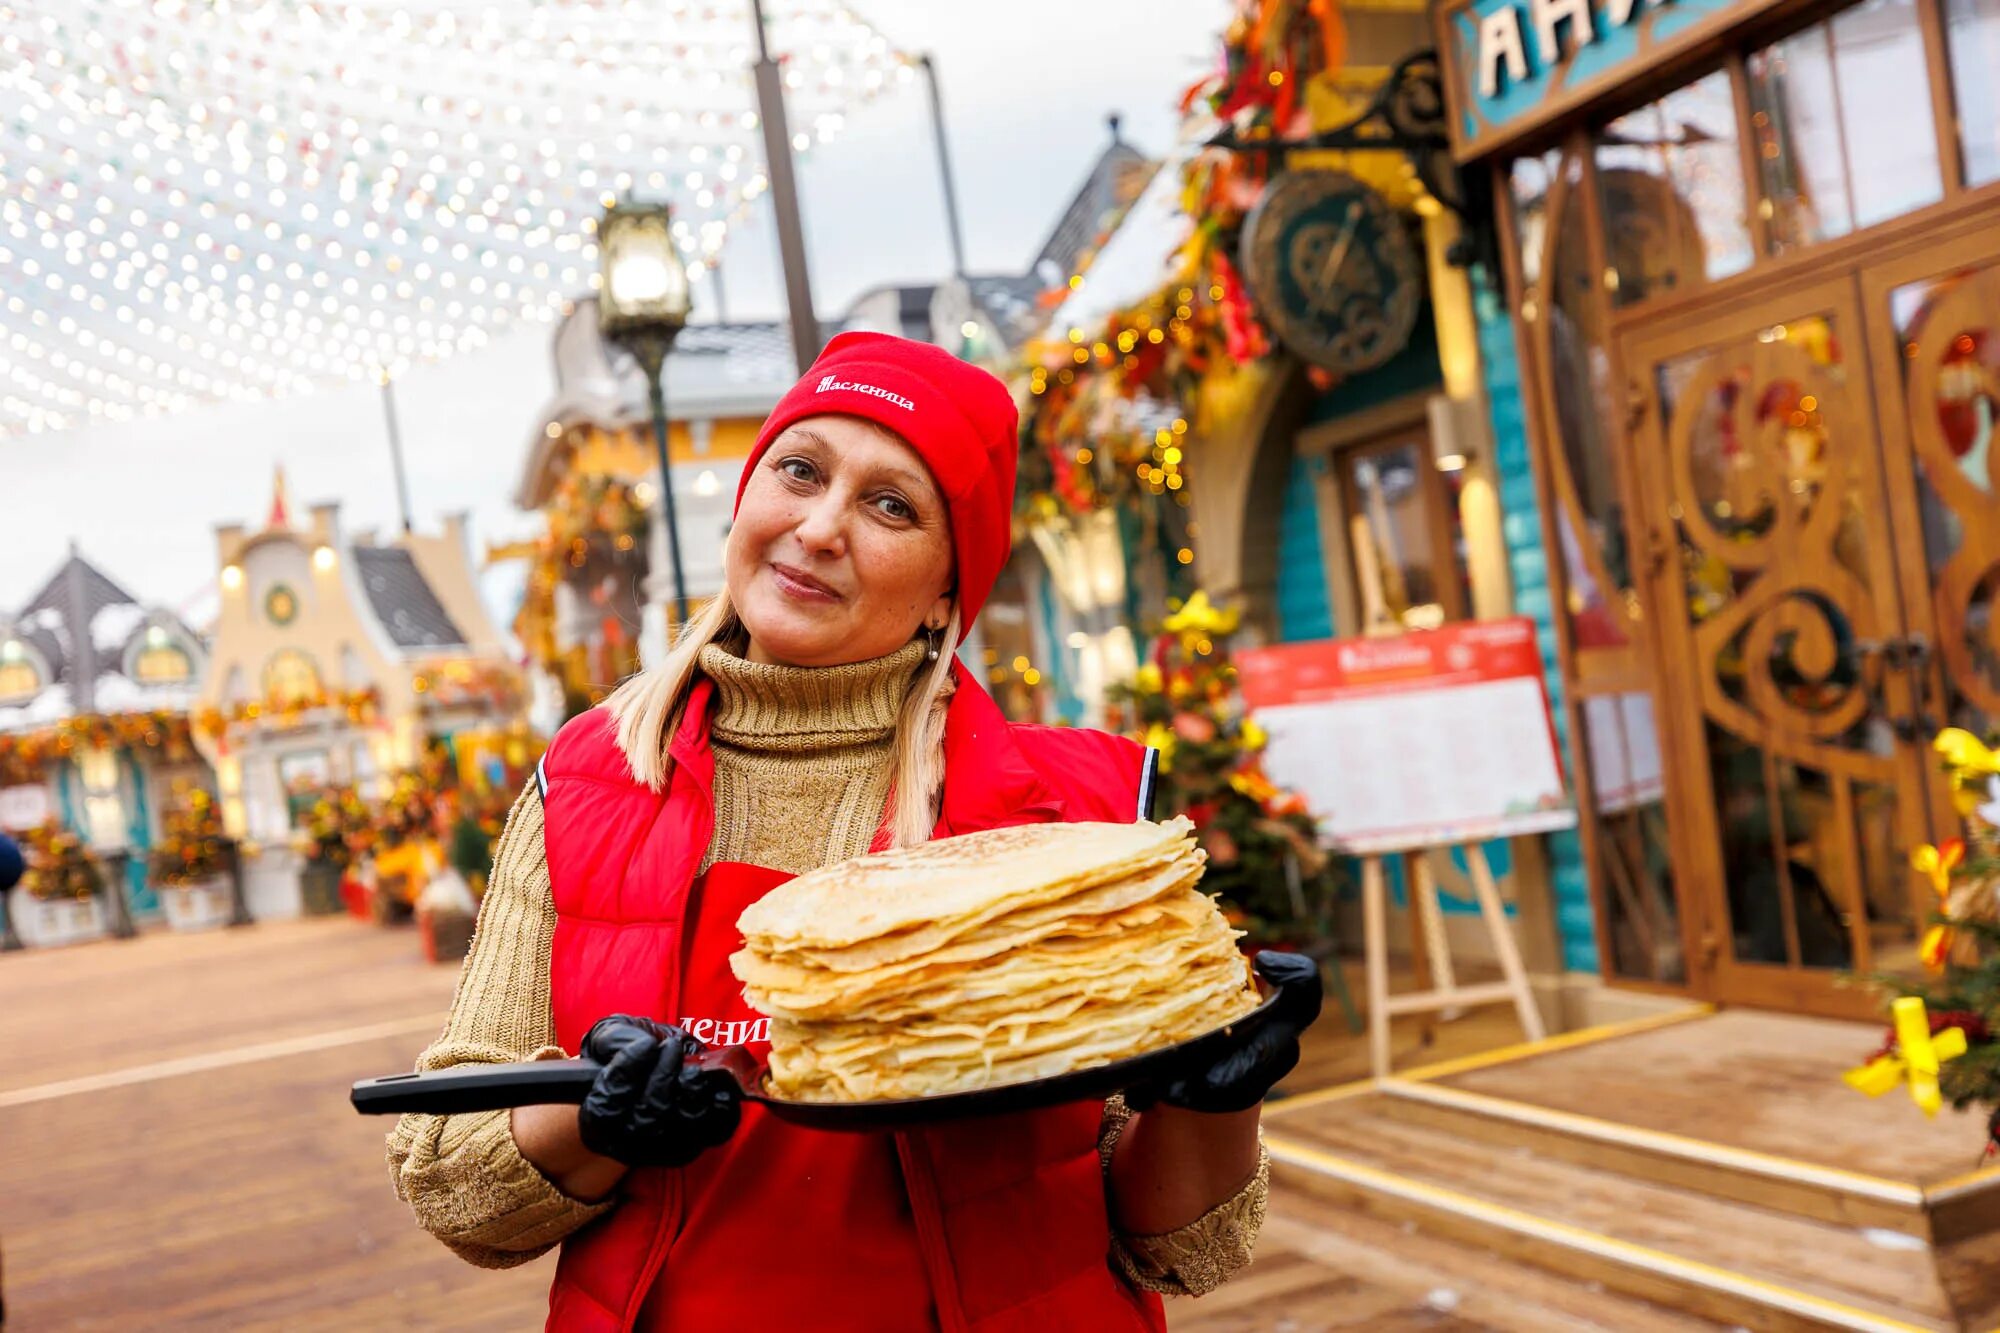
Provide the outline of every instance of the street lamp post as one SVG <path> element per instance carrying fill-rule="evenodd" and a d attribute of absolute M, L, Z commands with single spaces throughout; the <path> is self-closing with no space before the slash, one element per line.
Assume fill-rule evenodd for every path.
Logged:
<path fill-rule="evenodd" d="M 688 317 L 691 302 L 688 278 L 672 234 L 669 205 L 623 202 L 607 207 L 598 226 L 600 269 L 599 318 L 602 334 L 630 352 L 646 373 L 661 481 L 660 488 L 674 592 L 676 629 L 688 621 L 688 605 L 672 481 L 663 370 L 666 357 Z"/>

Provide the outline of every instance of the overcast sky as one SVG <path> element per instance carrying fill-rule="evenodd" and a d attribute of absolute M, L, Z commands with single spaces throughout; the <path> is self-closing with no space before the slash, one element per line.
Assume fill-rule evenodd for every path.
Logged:
<path fill-rule="evenodd" d="M 202 603 L 215 571 L 212 524 L 263 518 L 274 464 L 284 466 L 295 505 L 337 498 L 348 528 L 395 529 L 396 501 L 381 399 L 375 388 L 349 388 L 278 401 L 222 405 L 171 418 L 0 440 L 0 608 L 14 611 L 59 562 L 69 541 L 144 601 L 182 607 Z M 859 9 L 903 50 L 935 53 L 943 86 L 970 265 L 975 271 L 1020 272 L 1106 142 L 1106 114 L 1122 112 L 1125 137 L 1149 153 L 1165 151 L 1176 131 L 1176 95 L 1213 63 L 1227 0 L 1019 0 L 1003 6 L 920 0 L 864 0 Z M 867 287 L 886 282 L 936 280 L 951 267 L 926 102 L 920 82 L 853 114 L 842 137 L 802 164 L 802 193 L 816 306 L 835 315 Z M 480 541 L 531 534 L 535 523 L 509 500 L 527 443 L 553 390 L 546 325 L 501 334 L 488 349 L 410 372 L 395 389 L 414 505 L 421 527 L 442 511 L 470 509 Z M 734 231 L 723 259 L 730 317 L 777 317 L 783 304 L 772 228 L 764 215 Z M 697 286 L 697 317 L 713 318 L 713 291 Z M 498 600 L 512 580 L 503 575 L 488 584 Z"/>

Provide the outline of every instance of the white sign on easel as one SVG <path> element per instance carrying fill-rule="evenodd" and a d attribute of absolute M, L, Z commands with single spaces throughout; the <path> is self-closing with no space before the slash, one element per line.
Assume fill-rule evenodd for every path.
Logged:
<path fill-rule="evenodd" d="M 1389 1018 L 1396 1013 L 1423 1012 L 1511 1000 L 1527 1037 L 1539 1040 L 1544 1031 L 1482 842 L 1572 827 L 1576 818 L 1564 786 L 1532 621 L 1517 619 L 1460 624 L 1387 638 L 1295 644 L 1241 651 L 1234 658 L 1246 702 L 1269 735 L 1264 764 L 1271 779 L 1302 794 L 1331 847 L 1361 858 L 1372 1064 L 1377 1078 L 1389 1074 Z M 1504 978 L 1495 984 L 1462 986 L 1455 981 L 1435 885 L 1425 856 L 1414 856 L 1410 896 L 1438 984 L 1431 990 L 1392 996 L 1388 993 L 1385 855 L 1460 847 Z"/>

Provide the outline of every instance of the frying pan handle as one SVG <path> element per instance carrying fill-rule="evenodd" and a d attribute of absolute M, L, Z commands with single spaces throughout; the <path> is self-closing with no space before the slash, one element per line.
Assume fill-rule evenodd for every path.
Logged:
<path fill-rule="evenodd" d="M 360 1114 L 455 1114 L 543 1104 L 582 1104 L 601 1066 L 580 1058 L 501 1064 L 471 1065 L 360 1080 L 352 1086 L 351 1103 Z"/>
<path fill-rule="evenodd" d="M 586 1099 L 601 1066 L 585 1058 L 501 1064 L 473 1064 L 426 1072 L 401 1074 L 356 1081 L 351 1090 L 351 1103 L 360 1114 L 456 1114 L 544 1104 L 579 1105 Z M 723 1071 L 744 1088 L 755 1088 L 760 1080 L 756 1062 L 741 1045 L 706 1049 L 687 1061 L 690 1066 Z"/>

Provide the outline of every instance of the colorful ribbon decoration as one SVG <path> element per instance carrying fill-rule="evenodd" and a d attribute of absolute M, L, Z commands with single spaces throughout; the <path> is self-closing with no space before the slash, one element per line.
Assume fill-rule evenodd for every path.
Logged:
<path fill-rule="evenodd" d="M 1913 1101 L 1928 1116 L 1935 1117 L 1943 1102 L 1937 1077 L 1942 1064 L 1966 1053 L 1969 1042 L 1963 1029 L 1953 1026 L 1933 1035 L 1927 1009 L 1921 997 L 1909 996 L 1896 998 L 1891 1004 L 1896 1041 L 1893 1050 L 1843 1074 L 1843 1078 L 1850 1086 L 1874 1098 L 1907 1081 Z"/>
<path fill-rule="evenodd" d="M 1952 872 L 1963 862 L 1965 849 L 1962 839 L 1950 839 L 1937 846 L 1926 844 L 1918 846 L 1911 854 L 1910 861 L 1913 868 L 1926 877 L 1939 898 L 1939 912 L 1944 911 L 1949 898 Z M 1948 924 L 1933 924 L 1926 932 L 1920 944 L 1920 956 L 1925 966 L 1934 971 L 1942 971 L 1953 943 L 1954 931 Z"/>

